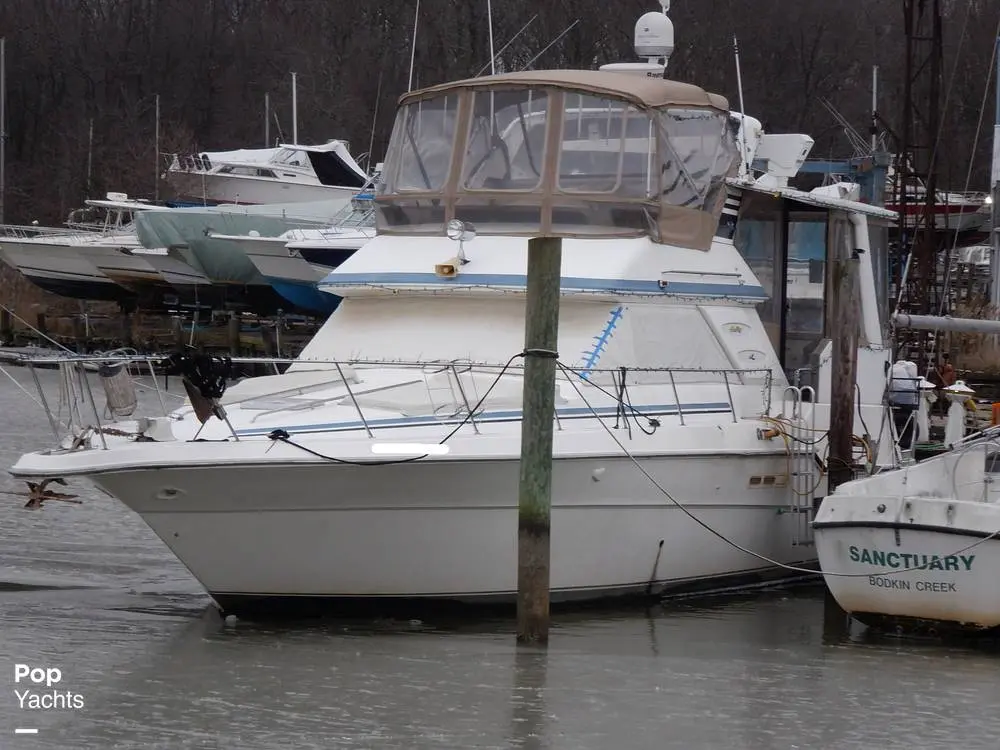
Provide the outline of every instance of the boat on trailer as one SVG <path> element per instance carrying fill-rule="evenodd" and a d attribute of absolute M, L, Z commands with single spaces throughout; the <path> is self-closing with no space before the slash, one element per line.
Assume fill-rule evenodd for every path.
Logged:
<path fill-rule="evenodd" d="M 376 198 L 377 235 L 328 275 L 319 288 L 343 299 L 321 330 L 283 374 L 248 379 L 226 388 L 229 362 L 181 354 L 170 362 L 184 377 L 192 403 L 166 416 L 106 425 L 98 415 L 52 450 L 24 454 L 10 471 L 29 482 L 86 477 L 139 515 L 227 612 L 252 617 L 363 607 L 512 604 L 516 596 L 517 493 L 521 436 L 527 237 L 554 231 L 572 236 L 563 242 L 552 486 L 551 597 L 554 604 L 738 587 L 801 577 L 817 568 L 810 523 L 814 499 L 825 494 L 821 444 L 829 419 L 832 368 L 823 295 L 788 293 L 789 243 L 819 243 L 819 259 L 861 251 L 863 321 L 858 371 L 860 392 L 879 399 L 857 405 L 856 432 L 883 419 L 881 395 L 887 361 L 873 253 L 885 253 L 869 236 L 869 222 L 892 221 L 894 213 L 858 201 L 851 185 L 805 193 L 788 186 L 813 145 L 809 136 L 764 134 L 758 120 L 731 112 L 725 98 L 661 77 L 673 44 L 671 40 L 632 71 L 530 71 L 459 81 L 408 93 L 401 101 Z M 886 462 L 891 445 L 867 440 L 865 451 Z M 667 20 L 654 12 L 640 19 L 636 36 Z M 790 384 L 787 373 L 813 372 L 810 386 Z"/>

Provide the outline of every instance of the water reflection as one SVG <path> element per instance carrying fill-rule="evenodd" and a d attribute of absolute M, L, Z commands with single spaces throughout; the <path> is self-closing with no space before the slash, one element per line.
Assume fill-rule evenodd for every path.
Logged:
<path fill-rule="evenodd" d="M 279 748 L 544 748 L 548 750 L 670 748 L 880 748 L 995 747 L 1000 725 L 994 704 L 1000 688 L 997 652 L 873 637 L 828 607 L 822 587 L 675 602 L 657 608 L 556 616 L 548 650 L 516 647 L 514 621 L 333 621 L 277 627 L 221 622 L 198 585 L 138 519 L 109 498 L 86 489 L 86 506 L 56 504 L 34 513 L 0 497 L 0 580 L 16 590 L 0 590 L 0 669 L 10 675 L 15 662 L 50 664 L 64 669 L 66 686 L 85 695 L 85 710 L 25 717 L 9 690 L 0 699 L 0 747 L 22 747 L 7 741 L 27 717 L 42 731 L 23 747 L 57 750 L 89 748 L 198 748 L 260 750 Z M 17 390 L 0 381 L 0 409 L 13 427 L 0 434 L 0 462 L 47 443 L 47 425 Z M 20 489 L 1 472 L 0 489 Z"/>
<path fill-rule="evenodd" d="M 513 670 L 513 689 L 511 695 L 511 712 L 512 716 L 510 737 L 512 746 L 526 750 L 547 750 L 550 746 L 546 739 L 546 710 L 545 693 L 548 653 L 546 648 L 534 646 L 521 646 L 516 649 Z"/>

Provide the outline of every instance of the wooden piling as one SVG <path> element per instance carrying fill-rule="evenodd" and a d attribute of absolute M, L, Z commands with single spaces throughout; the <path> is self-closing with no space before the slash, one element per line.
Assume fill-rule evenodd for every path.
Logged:
<path fill-rule="evenodd" d="M 11 312 L 5 308 L 0 308 L 0 341 L 6 344 L 12 344 L 14 335 L 13 328 L 13 320 Z"/>
<path fill-rule="evenodd" d="M 44 336 L 48 335 L 46 312 L 38 312 L 36 316 L 36 328 L 39 333 Z"/>
<path fill-rule="evenodd" d="M 860 325 L 859 313 L 861 308 L 858 285 L 860 263 L 856 250 L 848 257 L 838 247 L 831 268 L 832 289 L 830 311 L 830 319 L 833 332 L 829 444 L 829 492 L 853 478 L 853 444 L 855 405 L 857 351 Z"/>
<path fill-rule="evenodd" d="M 124 347 L 133 347 L 133 323 L 131 314 L 123 311 L 120 318 L 121 328 L 121 336 Z"/>
<path fill-rule="evenodd" d="M 276 358 L 274 328 L 262 323 L 260 329 L 264 356 L 268 358 Z M 272 363 L 270 364 L 262 365 L 260 374 L 266 375 L 271 373 L 280 374 L 277 364 Z"/>
<path fill-rule="evenodd" d="M 87 344 L 85 328 L 85 324 L 82 316 L 72 316 L 72 323 L 73 339 L 75 351 L 79 354 L 87 352 Z"/>
<path fill-rule="evenodd" d="M 182 351 L 185 347 L 185 341 L 183 321 L 182 317 L 179 315 L 173 317 L 173 326 L 175 341 L 175 346 L 178 351 Z"/>
<path fill-rule="evenodd" d="M 240 337 L 241 327 L 241 321 L 238 313 L 231 312 L 228 322 L 228 338 L 230 354 L 234 357 L 238 357 L 241 352 L 241 341 Z"/>
<path fill-rule="evenodd" d="M 529 239 L 528 248 L 524 383 L 523 388 L 523 411 L 518 506 L 518 569 L 517 640 L 521 643 L 548 643 L 550 603 L 550 526 L 553 430 L 561 265 L 561 238 L 546 238 Z"/>

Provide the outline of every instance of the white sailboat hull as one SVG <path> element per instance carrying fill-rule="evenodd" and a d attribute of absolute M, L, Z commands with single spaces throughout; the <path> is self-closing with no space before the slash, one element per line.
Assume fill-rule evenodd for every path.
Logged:
<path fill-rule="evenodd" d="M 1000 507 L 992 503 L 963 502 L 954 498 L 862 496 L 857 495 L 841 498 L 834 495 L 824 501 L 814 524 L 816 548 L 828 587 L 841 608 L 863 622 L 889 631 L 931 634 L 953 631 L 984 631 L 1000 626 L 1000 590 L 995 583 L 1000 564 L 1000 539 L 986 537 L 1000 529 Z"/>
<path fill-rule="evenodd" d="M 493 461 L 466 460 L 370 467 L 336 465 L 234 466 L 118 472 L 94 475 L 92 479 L 139 514 L 227 612 L 273 614 L 307 600 L 335 608 L 339 599 L 438 599 L 464 601 L 513 601 L 517 588 L 517 459 Z M 675 507 L 625 457 L 590 457 L 555 462 L 551 535 L 552 601 L 597 599 L 615 595 L 660 593 L 678 587 L 708 589 L 790 575 L 741 552 L 707 532 Z M 794 516 L 777 512 L 788 500 L 783 489 L 747 489 L 750 474 L 784 471 L 785 455 L 669 457 L 650 460 L 647 465 L 695 515 L 732 540 L 784 563 L 814 558 L 810 547 L 794 547 Z"/>

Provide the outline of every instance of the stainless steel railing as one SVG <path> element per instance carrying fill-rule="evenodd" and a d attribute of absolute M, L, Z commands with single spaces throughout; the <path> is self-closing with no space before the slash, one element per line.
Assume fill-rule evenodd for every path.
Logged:
<path fill-rule="evenodd" d="M 360 429 L 373 439 L 376 429 L 362 402 L 366 395 L 402 385 L 424 383 L 428 390 L 428 404 L 434 417 L 445 419 L 462 419 L 479 435 L 486 394 L 504 377 L 522 377 L 524 364 L 517 360 L 506 365 L 455 360 L 356 360 L 225 357 L 234 364 L 274 365 L 297 364 L 301 369 L 282 375 L 269 375 L 274 388 L 247 394 L 244 398 L 222 399 L 226 406 L 280 398 L 343 385 L 343 391 L 306 402 L 301 408 L 311 409 L 335 402 L 353 407 Z M 98 372 L 101 365 L 122 365 L 135 375 L 151 378 L 151 386 L 135 381 L 136 385 L 154 391 L 163 417 L 178 411 L 168 409 L 166 397 L 179 397 L 160 387 L 164 355 L 119 355 L 113 352 L 102 355 L 26 356 L 19 362 L 29 367 L 43 409 L 57 440 L 62 442 L 68 433 L 92 427 L 106 450 L 108 445 L 105 435 L 118 422 L 109 403 L 101 413 L 88 374 Z M 674 403 L 669 414 L 677 416 L 681 426 L 686 425 L 691 414 L 686 413 L 679 388 L 692 384 L 721 386 L 725 394 L 725 411 L 717 411 L 737 422 L 739 413 L 732 387 L 761 384 L 761 413 L 769 413 L 774 373 L 769 369 L 627 368 L 578 370 L 568 367 L 556 375 L 560 381 L 576 375 L 580 386 L 615 403 L 618 416 L 634 417 L 659 416 L 667 412 L 646 414 L 646 404 L 633 405 L 624 385 L 635 387 L 640 379 L 670 388 Z M 364 389 L 359 373 L 371 369 L 414 370 L 417 377 L 410 381 Z M 38 375 L 39 368 L 59 368 L 60 394 L 58 411 L 50 404 Z M 328 370 L 330 378 L 296 383 L 295 374 Z M 481 396 L 474 374 L 493 376 Z M 259 416 L 270 415 L 288 409 L 285 405 L 259 411 Z M 93 416 L 94 425 L 85 427 L 84 408 Z M 556 410 L 555 419 L 559 430 L 565 417 Z M 68 405 L 68 415 L 63 429 L 62 404 Z M 448 392 L 439 404 L 433 392 Z M 597 414 L 576 414 L 575 418 L 595 418 Z M 237 431 L 230 425 L 232 436 L 238 440 Z M 432 377 L 444 382 L 431 384 Z"/>

